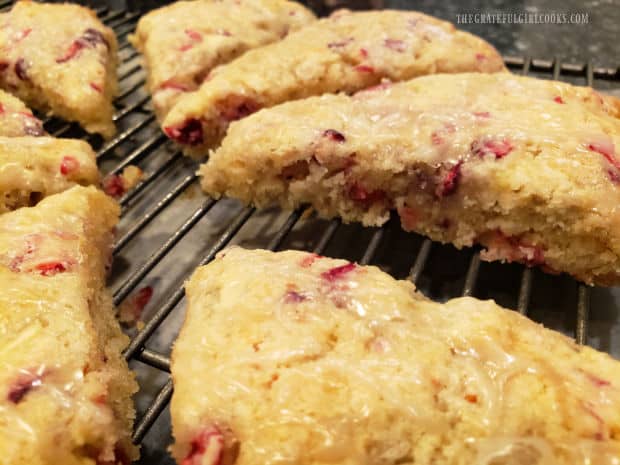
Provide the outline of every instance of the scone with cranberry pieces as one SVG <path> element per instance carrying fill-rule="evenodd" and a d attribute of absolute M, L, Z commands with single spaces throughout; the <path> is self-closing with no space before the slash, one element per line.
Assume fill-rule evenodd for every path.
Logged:
<path fill-rule="evenodd" d="M 117 203 L 95 188 L 77 187 L 43 200 L 37 207 L 25 208 L 0 216 L 0 399 L 0 463 L 15 465 L 126 465 L 137 458 L 137 448 L 130 443 L 134 412 L 131 397 L 137 390 L 137 385 L 121 353 L 128 340 L 121 332 L 109 294 L 105 288 L 105 270 L 110 258 L 113 230 L 118 220 L 119 210 Z"/>
<path fill-rule="evenodd" d="M 96 156 L 89 144 L 84 141 L 72 139 L 57 139 L 49 137 L 0 137 L 0 213 L 26 206 L 33 206 L 46 196 L 64 191 L 76 185 L 85 185 L 98 184 L 100 177 L 96 162 Z"/>
<path fill-rule="evenodd" d="M 275 252 L 235 248 L 222 252 L 214 262 L 198 269 L 186 285 L 188 300 L 186 319 L 172 354 L 173 395 L 171 411 L 175 441 L 172 451 L 179 465 L 292 463 L 297 464 L 408 464 L 481 465 L 518 464 L 539 465 L 612 464 L 620 455 L 620 367 L 619 362 L 501 307 L 492 302 L 460 297 L 441 304 L 425 299 L 410 282 L 398 281 L 377 269 L 297 251 Z"/>
<path fill-rule="evenodd" d="M 196 1 L 180 1 L 155 10 L 142 17 L 137 26 L 135 35 L 130 37 L 132 44 L 143 54 L 148 76 L 147 87 L 151 94 L 155 112 L 161 121 L 171 107 L 183 93 L 195 90 L 209 75 L 212 69 L 218 65 L 227 63 L 247 51 L 282 39 L 290 32 L 297 30 L 315 19 L 311 12 L 296 2 L 281 0 L 224 0 L 220 1 L 200 0 Z"/>
<path fill-rule="evenodd" d="M 42 122 L 34 116 L 30 109 L 25 106 L 20 100 L 10 94 L 0 90 L 0 137 L 36 136 L 42 136 L 46 134 L 43 128 Z"/>
<path fill-rule="evenodd" d="M 620 285 L 620 104 L 617 98 L 600 95 L 591 89 L 553 81 L 514 76 L 507 73 L 483 74 L 463 74 L 429 76 L 361 92 L 353 96 L 331 95 L 282 104 L 232 124 L 224 141 L 200 170 L 204 191 L 216 196 L 227 195 L 261 206 L 277 203 L 290 208 L 310 203 L 324 217 L 336 217 L 378 226 L 388 221 L 390 210 L 397 209 L 403 228 L 460 247 L 482 244 L 484 259 L 513 261 L 540 266 L 550 272 L 565 272 L 589 284 Z"/>
<path fill-rule="evenodd" d="M 92 10 L 75 4 L 47 4 L 23 0 L 17 2 L 10 11 L 0 14 L 0 87 L 20 98 L 31 108 L 54 115 L 69 121 L 76 121 L 89 132 L 101 134 L 106 137 L 112 136 L 115 131 L 112 100 L 117 91 L 117 42 L 114 32 L 100 21 Z"/>
<path fill-rule="evenodd" d="M 328 18 L 317 21 L 277 42 L 248 52 L 231 62 L 214 70 L 197 91 L 184 95 L 170 111 L 163 124 L 164 130 L 168 136 L 184 146 L 187 153 L 197 156 L 206 155 L 207 148 L 217 143 L 224 134 L 230 122 L 244 117 L 262 108 L 270 107 L 283 102 L 326 93 L 344 92 L 349 93 L 379 84 L 384 79 L 399 81 L 427 74 L 464 72 L 468 71 L 495 72 L 505 70 L 501 57 L 493 47 L 480 38 L 458 30 L 450 23 L 416 12 L 391 10 L 359 12 L 340 10 Z"/>

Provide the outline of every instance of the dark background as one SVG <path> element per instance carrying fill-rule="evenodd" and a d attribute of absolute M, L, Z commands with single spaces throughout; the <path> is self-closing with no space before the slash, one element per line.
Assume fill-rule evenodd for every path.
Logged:
<path fill-rule="evenodd" d="M 472 24 L 462 24 L 457 27 L 474 33 L 484 38 L 497 47 L 502 54 L 510 56 L 519 56 L 528 55 L 532 57 L 549 59 L 557 57 L 567 62 L 580 63 L 590 60 L 597 66 L 616 68 L 620 65 L 620 37 L 618 33 L 620 21 L 620 0 L 547 0 L 538 2 L 513 0 L 471 0 L 467 1 L 407 0 L 307 0 L 301 2 L 309 5 L 320 14 L 327 14 L 331 10 L 340 6 L 364 9 L 381 6 L 389 8 L 414 9 L 457 23 L 457 14 L 470 13 L 508 13 L 512 12 L 563 13 L 589 13 L 589 23 L 580 25 L 570 24 L 501 24 L 492 25 Z M 169 2 L 153 0 L 93 0 L 87 3 L 97 6 L 108 5 L 117 8 L 128 8 L 134 11 L 145 11 Z"/>

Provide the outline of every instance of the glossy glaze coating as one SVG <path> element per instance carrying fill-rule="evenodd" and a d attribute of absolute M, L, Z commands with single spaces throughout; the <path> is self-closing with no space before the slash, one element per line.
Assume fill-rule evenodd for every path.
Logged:
<path fill-rule="evenodd" d="M 276 253 L 232 248 L 221 253 L 213 263 L 198 269 L 187 284 L 188 306 L 185 324 L 173 350 L 172 371 L 175 388 L 171 409 L 175 439 L 173 454 L 182 465 L 335 464 L 396 464 L 495 465 L 499 464 L 558 465 L 615 464 L 620 456 L 619 430 L 620 372 L 618 363 L 605 354 L 577 346 L 574 342 L 492 302 L 460 297 L 442 304 L 427 301 L 409 282 L 397 281 L 378 269 L 294 251 Z"/>

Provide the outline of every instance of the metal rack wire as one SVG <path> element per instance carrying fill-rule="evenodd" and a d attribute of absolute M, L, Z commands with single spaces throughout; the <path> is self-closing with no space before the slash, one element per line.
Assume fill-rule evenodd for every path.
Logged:
<path fill-rule="evenodd" d="M 195 165 L 179 153 L 160 132 L 149 108 L 149 97 L 142 89 L 145 75 L 137 60 L 137 54 L 127 42 L 127 34 L 133 30 L 139 14 L 100 8 L 96 12 L 104 22 L 115 30 L 119 38 L 121 64 L 119 70 L 121 94 L 116 101 L 117 110 L 114 119 L 120 130 L 115 138 L 104 143 L 101 139 L 86 134 L 75 125 L 52 119 L 45 120 L 46 129 L 55 136 L 85 138 L 96 148 L 98 160 L 103 172 L 117 174 L 130 164 L 144 164 L 147 175 L 120 199 L 123 215 L 121 232 L 113 248 L 114 257 L 122 257 L 126 249 L 137 242 L 145 241 L 143 233 L 167 213 L 172 218 L 184 218 L 181 224 L 164 237 L 162 244 L 153 249 L 149 248 L 150 255 L 126 266 L 120 277 L 114 293 L 114 301 L 117 306 L 142 285 L 151 272 L 182 243 L 188 234 L 222 202 L 200 196 L 193 202 L 198 204 L 188 213 L 177 205 L 196 188 Z M 134 334 L 124 354 L 128 361 L 140 363 L 164 373 L 169 373 L 170 363 L 167 354 L 149 347 L 154 334 L 166 325 L 167 320 L 184 298 L 183 284 L 176 284 L 163 300 L 159 297 L 149 304 L 155 310 L 149 314 L 145 325 Z M 601 80 L 620 85 L 620 69 L 595 68 L 590 64 L 565 64 L 556 59 L 542 60 L 525 57 L 506 57 L 505 62 L 513 71 L 556 79 L 581 79 L 584 84 L 592 85 Z M 258 213 L 254 208 L 236 206 L 228 209 L 235 212 L 220 229 L 196 263 L 192 263 L 189 269 L 210 262 L 218 252 L 231 243 L 239 233 Z M 167 374 L 163 385 L 148 399 L 137 420 L 133 438 L 136 443 L 141 443 L 170 400 L 173 388 L 171 379 Z M 425 275 L 428 282 L 437 281 L 431 266 L 434 251 L 442 246 L 414 234 L 406 234 L 407 239 L 420 244 L 411 259 L 407 275 L 412 282 L 419 284 Z M 574 288 L 574 336 L 580 344 L 588 343 L 589 288 L 570 280 L 568 285 Z M 476 251 L 452 252 L 467 259 L 463 277 L 454 280 L 461 284 L 460 295 L 478 295 L 481 271 L 484 265 Z M 522 314 L 528 315 L 537 271 L 512 265 L 517 271 L 518 281 L 513 287 L 516 292 L 515 308 Z M 300 210 L 288 214 L 268 239 L 265 248 L 275 250 L 290 242 L 291 230 L 308 221 Z M 327 250 L 335 237 L 344 227 L 337 219 L 313 225 L 312 244 L 306 248 L 320 254 Z M 391 222 L 385 227 L 367 230 L 370 234 L 359 255 L 353 258 L 363 264 L 374 263 L 377 253 L 386 246 L 386 235 L 391 234 Z M 0 11 L 10 7 L 11 1 L 0 1 Z M 150 163 L 156 154 L 158 163 Z"/>

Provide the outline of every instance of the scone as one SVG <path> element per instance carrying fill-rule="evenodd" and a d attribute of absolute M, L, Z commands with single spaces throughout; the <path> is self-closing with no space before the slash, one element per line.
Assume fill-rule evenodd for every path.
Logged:
<path fill-rule="evenodd" d="M 224 0 L 220 1 L 206 0 L 180 1 L 153 11 L 142 17 L 137 26 L 135 35 L 130 37 L 130 41 L 143 55 L 148 74 L 147 87 L 152 96 L 153 108 L 161 121 L 170 108 L 183 93 L 195 90 L 215 66 L 228 62 L 247 51 L 278 40 L 314 20 L 314 15 L 300 4 L 283 0 Z"/>
<path fill-rule="evenodd" d="M 327 93 L 345 92 L 349 93 L 378 84 L 384 79 L 399 81 L 421 75 L 444 72 L 449 73 L 472 71 L 492 72 L 504 70 L 503 61 L 495 49 L 483 40 L 470 34 L 456 30 L 452 24 L 419 13 L 392 10 L 359 12 L 341 10 L 294 33 L 289 34 L 284 40 L 250 51 L 228 64 L 213 71 L 197 91 L 184 95 L 170 111 L 163 124 L 166 135 L 185 146 L 186 152 L 197 156 L 206 154 L 206 149 L 220 140 L 230 122 L 244 117 L 261 108 L 270 107 L 282 102 Z"/>
<path fill-rule="evenodd" d="M 117 222 L 119 209 L 115 202 L 96 188 L 77 187 L 44 200 L 36 207 L 23 209 L 0 216 L 0 398 L 0 463 L 15 465 L 126 465 L 138 456 L 130 438 L 134 412 L 130 396 L 138 390 L 134 379 L 120 353 L 127 341 L 115 319 L 111 298 L 105 288 L 105 270 L 110 258 L 112 231 Z"/>
<path fill-rule="evenodd" d="M 18 99 L 7 93 L 0 90 L 0 137 L 37 136 L 42 136 L 46 134 L 41 121 L 33 115 L 31 111 Z"/>
<path fill-rule="evenodd" d="M 620 364 L 607 355 L 578 344 L 492 302 L 466 298 L 453 299 L 444 304 L 434 303 L 416 292 L 411 282 L 397 281 L 380 270 L 297 251 L 275 253 L 234 248 L 222 252 L 212 264 L 198 269 L 186 285 L 188 300 L 187 316 L 172 355 L 173 394 L 171 412 L 175 442 L 173 453 L 180 465 L 337 464 L 545 465 L 610 464 L 620 457 Z"/>
<path fill-rule="evenodd" d="M 0 87 L 17 96 L 32 108 L 55 115 L 68 121 L 76 121 L 88 131 L 110 137 L 115 131 L 112 100 L 117 91 L 116 67 L 117 63 L 117 42 L 113 31 L 101 23 L 93 11 L 75 4 L 45 4 L 27 1 L 18 1 L 9 12 L 0 14 Z"/>
<path fill-rule="evenodd" d="M 78 184 L 83 185 L 95 184 L 99 182 L 99 173 L 96 162 L 96 156 L 89 144 L 81 140 L 69 139 L 57 139 L 49 137 L 0 137 L 0 213 L 26 206 L 32 206 L 45 197 L 68 189 Z"/>
<path fill-rule="evenodd" d="M 200 170 L 204 191 L 216 196 L 227 195 L 262 206 L 276 202 L 288 208 L 310 203 L 321 215 L 378 226 L 388 220 L 390 209 L 397 209 L 404 230 L 422 233 L 437 241 L 453 243 L 458 248 L 478 243 L 486 248 L 482 258 L 512 261 L 541 266 L 549 271 L 566 272 L 587 283 L 606 285 L 620 284 L 620 153 L 620 102 L 615 98 L 602 96 L 591 89 L 557 82 L 496 73 L 429 76 L 359 93 L 352 97 L 331 95 L 282 104 L 234 123 L 220 146 Z"/>

